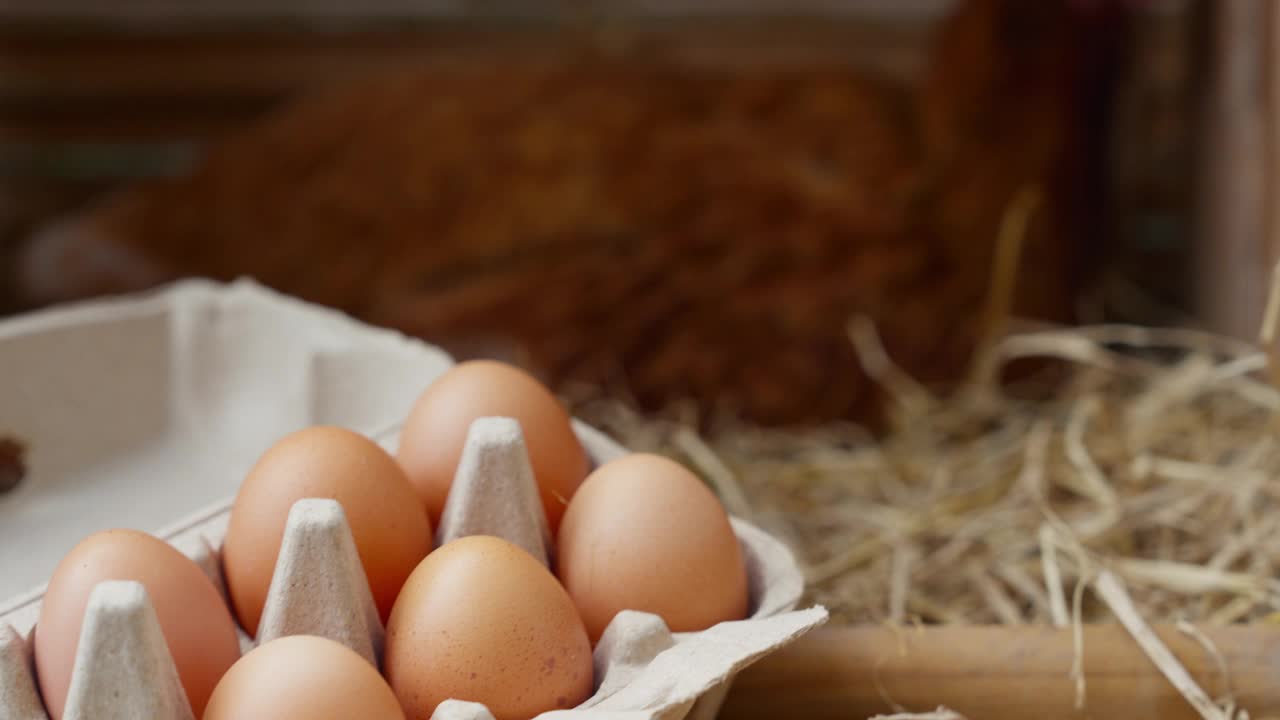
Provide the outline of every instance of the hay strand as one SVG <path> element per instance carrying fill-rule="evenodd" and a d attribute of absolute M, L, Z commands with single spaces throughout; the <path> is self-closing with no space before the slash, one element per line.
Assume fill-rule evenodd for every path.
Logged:
<path fill-rule="evenodd" d="M 1169 681 L 1205 720 L 1232 720 L 1225 710 L 1214 703 L 1144 620 L 1123 585 L 1111 572 L 1103 570 L 1094 583 L 1094 590 L 1109 607 L 1120 622 Z"/>

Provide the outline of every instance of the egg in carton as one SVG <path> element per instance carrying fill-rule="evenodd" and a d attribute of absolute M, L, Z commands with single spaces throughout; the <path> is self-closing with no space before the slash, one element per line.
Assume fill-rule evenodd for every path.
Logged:
<path fill-rule="evenodd" d="M 631 610 L 618 613 L 593 650 L 595 692 L 577 708 L 542 713 L 542 720 L 638 720 L 650 718 L 704 720 L 715 716 L 734 676 L 744 666 L 826 621 L 827 612 L 819 607 L 795 611 L 804 584 L 788 548 L 749 523 L 731 517 L 749 575 L 750 614 L 746 620 L 722 623 L 700 632 L 670 633 L 659 616 Z M 337 500 L 303 499 L 292 505 L 259 625 L 253 639 L 241 629 L 242 654 L 257 644 L 288 635 L 316 635 L 340 642 L 377 666 L 386 638 L 345 514 Z M 141 583 L 109 580 L 94 587 L 87 606 L 64 715 L 64 720 L 189 719 L 194 718 L 154 611 Z M 519 424 L 510 418 L 481 418 L 472 423 L 437 533 L 436 546 L 467 535 L 496 535 L 517 545 L 549 567 L 553 543 Z M 34 677 L 30 638 L 39 612 L 39 594 L 0 618 L 0 720 L 47 720 Z M 230 503 L 160 534 L 203 569 L 226 599 L 226 589 L 217 550 L 226 531 Z M 625 454 L 625 450 L 596 430 L 575 421 L 574 429 L 595 466 Z M 493 720 L 482 704 L 448 699 L 434 711 L 433 720 Z"/>

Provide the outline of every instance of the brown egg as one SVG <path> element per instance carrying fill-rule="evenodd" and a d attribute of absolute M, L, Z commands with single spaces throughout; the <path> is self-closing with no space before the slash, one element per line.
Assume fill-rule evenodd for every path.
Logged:
<path fill-rule="evenodd" d="M 93 534 L 74 547 L 56 567 L 42 602 L 34 637 L 34 655 L 40 689 L 52 720 L 59 720 L 63 715 L 83 619 L 90 593 L 97 584 L 106 580 L 129 580 L 141 583 L 146 589 L 194 712 L 199 716 L 218 681 L 239 656 L 239 646 L 233 619 L 217 589 L 203 571 L 190 559 L 165 542 L 147 534 L 132 530 L 112 530 Z"/>
<path fill-rule="evenodd" d="M 449 698 L 484 703 L 497 720 L 527 719 L 545 711 L 575 707 L 589 697 L 594 683 L 591 648 L 585 630 L 567 594 L 548 570 L 528 553 L 505 540 L 486 536 L 470 536 L 448 543 L 426 558 L 405 584 L 388 624 L 384 665 L 388 680 L 410 718 L 429 718 L 439 703 Z"/>
<path fill-rule="evenodd" d="M 425 503 L 433 523 L 438 523 L 459 461 L 470 423 L 477 418 L 497 416 L 515 418 L 521 425 L 551 531 L 557 527 L 565 506 L 586 474 L 588 467 L 587 458 L 573 431 L 568 413 L 548 389 L 531 376 L 515 367 L 494 361 L 470 361 L 459 364 L 435 380 L 418 399 L 401 431 L 398 458 Z"/>
<path fill-rule="evenodd" d="M 748 605 L 747 576 L 738 540 L 718 499 L 694 474 L 672 460 L 649 454 L 632 454 L 603 465 L 587 478 L 568 507 L 558 537 L 558 574 L 574 601 L 594 643 L 614 616 L 623 609 L 645 611 L 661 616 L 672 631 L 698 631 L 723 621 L 743 619 Z"/>
<path fill-rule="evenodd" d="M 224 571 L 233 605 L 242 627 L 251 634 L 256 633 L 281 544 L 288 515 L 295 501 L 308 498 L 335 499 L 342 505 L 381 617 L 385 621 L 403 582 L 432 547 L 432 532 L 426 513 L 399 465 L 374 442 L 352 431 L 334 427 L 313 427 L 288 435 L 266 452 L 250 470 L 234 502 L 222 551 Z"/>
<path fill-rule="evenodd" d="M 298 635 L 273 640 L 249 652 L 228 671 L 214 691 L 202 720 L 404 720 L 404 713 L 389 686 L 370 663 L 353 651 L 334 641 L 314 636 Z"/>

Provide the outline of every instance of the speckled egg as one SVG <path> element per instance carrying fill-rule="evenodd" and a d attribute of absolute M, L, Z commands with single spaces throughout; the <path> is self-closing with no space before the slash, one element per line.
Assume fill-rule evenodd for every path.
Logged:
<path fill-rule="evenodd" d="M 546 711 L 576 707 L 590 695 L 593 685 L 592 653 L 586 631 L 566 591 L 540 562 L 514 544 L 494 537 L 470 536 L 450 542 L 429 555 L 409 577 L 394 607 L 387 628 L 384 670 L 408 717 L 428 719 L 442 700 L 455 699 L 483 703 L 498 720 L 526 719 Z"/>

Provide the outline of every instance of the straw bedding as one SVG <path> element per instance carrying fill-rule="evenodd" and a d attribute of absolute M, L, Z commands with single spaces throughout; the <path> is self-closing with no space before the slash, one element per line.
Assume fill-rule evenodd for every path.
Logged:
<path fill-rule="evenodd" d="M 1280 590 L 1272 560 L 1280 554 L 1280 447 L 1276 433 L 1280 394 L 1269 381 L 1269 356 L 1257 345 L 1190 330 L 1122 326 L 1034 329 L 1007 334 L 984 353 L 968 382 L 946 395 L 937 395 L 905 375 L 883 351 L 871 322 L 855 318 L 848 332 L 864 371 L 882 386 L 891 409 L 889 431 L 875 436 L 854 424 L 791 432 L 699 418 L 677 407 L 662 418 L 645 417 L 614 401 L 578 397 L 578 413 L 634 448 L 671 454 L 695 468 L 717 489 L 730 511 L 752 519 L 791 544 L 809 580 L 808 600 L 831 608 L 833 622 L 912 624 L 1050 624 L 1063 627 L 1118 621 L 1202 716 L 1209 718 L 1241 717 L 1229 698 L 1210 700 L 1150 630 L 1149 623 L 1171 622 L 1194 634 L 1196 625 L 1280 621 Z M 1011 363 L 1034 363 L 1016 382 L 1000 382 Z M 1070 670 L 1084 703 L 1084 671 L 1078 665 Z M 952 717 L 944 710 L 915 717 Z"/>

